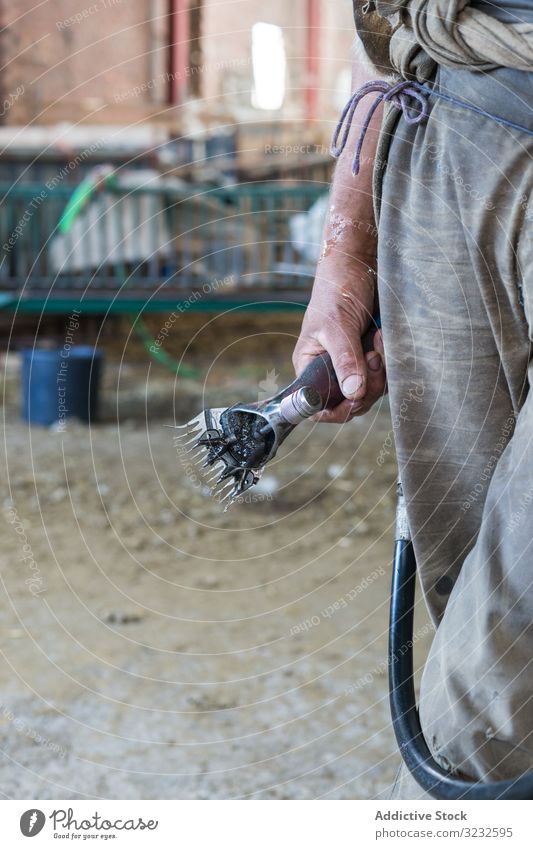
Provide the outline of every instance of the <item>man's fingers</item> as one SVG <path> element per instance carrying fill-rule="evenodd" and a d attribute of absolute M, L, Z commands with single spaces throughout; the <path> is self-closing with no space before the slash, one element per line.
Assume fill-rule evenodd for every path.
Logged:
<path fill-rule="evenodd" d="M 364 405 L 365 402 L 358 401 L 352 402 L 347 400 L 342 402 L 334 408 L 330 410 L 325 410 L 313 416 L 312 420 L 317 422 L 339 424 L 346 422 L 352 419 Z"/>
<path fill-rule="evenodd" d="M 305 369 L 316 357 L 325 352 L 324 349 L 318 346 L 315 352 L 305 351 L 297 347 L 294 351 L 292 359 L 295 373 L 298 377 Z"/>
<path fill-rule="evenodd" d="M 367 373 L 367 364 L 364 357 L 359 333 L 355 328 L 352 334 L 348 334 L 345 327 L 341 332 L 337 327 L 336 331 L 317 337 L 330 354 L 335 372 L 342 392 L 346 399 L 352 401 L 360 400 L 366 395 Z"/>
<path fill-rule="evenodd" d="M 298 342 L 293 355 L 293 362 L 297 376 L 301 373 L 313 359 L 321 353 L 325 352 L 329 353 L 342 392 L 347 399 L 353 401 L 361 399 L 366 394 L 367 365 L 363 354 L 359 332 L 354 329 L 353 334 L 348 334 L 345 328 L 342 332 L 337 328 L 336 332 L 326 331 L 319 333 L 312 339 L 302 339 Z"/>
<path fill-rule="evenodd" d="M 293 352 L 292 360 L 296 376 L 300 375 L 311 362 L 318 356 L 326 352 L 324 345 L 313 335 L 312 336 L 300 335 Z"/>
<path fill-rule="evenodd" d="M 370 406 L 380 397 L 386 392 L 386 374 L 382 355 L 376 351 L 372 351 L 366 354 L 366 360 L 368 369 L 367 376 L 367 391 L 364 399 L 366 404 Z"/>
<path fill-rule="evenodd" d="M 374 403 L 386 393 L 386 374 L 382 355 L 377 351 L 371 351 L 366 354 L 367 375 L 366 392 L 363 398 L 354 401 L 346 400 L 332 410 L 326 410 L 314 416 L 313 420 L 324 423 L 342 423 L 363 415 L 369 411 Z"/>
<path fill-rule="evenodd" d="M 385 358 L 385 355 L 383 339 L 382 330 L 378 329 L 374 335 L 374 340 L 373 338 L 374 346 L 373 344 L 374 349 L 380 353 L 383 359 Z"/>
<path fill-rule="evenodd" d="M 386 391 L 386 374 L 384 364 L 383 344 L 381 331 L 377 331 L 373 338 L 374 349 L 364 354 L 361 341 L 355 334 L 353 339 L 347 340 L 343 331 L 333 339 L 331 333 L 319 333 L 315 338 L 300 338 L 294 352 L 293 361 L 297 375 L 301 373 L 318 355 L 326 351 L 330 354 L 341 389 L 347 399 L 332 410 L 325 410 L 313 417 L 313 420 L 328 423 L 343 423 L 356 416 L 364 415 Z"/>

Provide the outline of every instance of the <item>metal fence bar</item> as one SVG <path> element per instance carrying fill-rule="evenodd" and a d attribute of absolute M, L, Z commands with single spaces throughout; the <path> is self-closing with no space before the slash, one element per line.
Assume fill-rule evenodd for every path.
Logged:
<path fill-rule="evenodd" d="M 309 209 L 325 192 L 321 182 L 273 182 L 236 184 L 228 187 L 185 186 L 177 188 L 146 186 L 126 190 L 119 187 L 97 192 L 80 211 L 69 231 L 60 233 L 56 227 L 72 192 L 72 186 L 61 185 L 45 190 L 42 184 L 11 185 L 0 182 L 0 196 L 5 197 L 0 209 L 0 243 L 4 248 L 0 274 L 3 288 L 13 291 L 52 293 L 83 290 L 89 284 L 89 291 L 112 297 L 122 285 L 121 298 L 141 290 L 148 293 L 155 288 L 187 292 L 217 278 L 232 274 L 238 285 L 264 287 L 274 291 L 296 285 L 308 286 L 314 269 L 301 258 L 291 241 L 290 222 L 295 214 Z M 279 267 L 296 265 L 302 273 L 289 276 Z"/>

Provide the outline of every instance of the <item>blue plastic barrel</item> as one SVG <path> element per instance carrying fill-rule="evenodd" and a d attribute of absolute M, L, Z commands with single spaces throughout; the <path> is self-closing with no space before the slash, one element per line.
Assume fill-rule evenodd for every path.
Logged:
<path fill-rule="evenodd" d="M 89 346 L 74 346 L 67 348 L 50 350 L 40 349 L 25 349 L 22 353 L 22 417 L 31 424 L 50 425 L 56 423 L 61 427 L 65 423 L 67 418 L 76 418 L 84 422 L 94 421 L 97 414 L 99 390 L 103 359 L 103 353 Z"/>

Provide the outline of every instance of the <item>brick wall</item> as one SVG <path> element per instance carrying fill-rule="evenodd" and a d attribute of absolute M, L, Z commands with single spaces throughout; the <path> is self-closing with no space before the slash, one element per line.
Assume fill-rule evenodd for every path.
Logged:
<path fill-rule="evenodd" d="M 147 120 L 168 123 L 172 128 L 200 126 L 205 121 L 217 123 L 226 118 L 240 121 L 258 118 L 290 121 L 305 117 L 306 59 L 306 0 L 203 0 L 201 19 L 201 53 L 184 73 L 199 75 L 200 99 L 184 108 L 168 106 L 168 39 L 167 0 L 57 0 L 39 5 L 33 0 L 3 1 L 2 14 L 4 28 L 0 38 L 0 52 L 6 67 L 0 78 L 4 103 L 0 120 L 10 125 L 55 123 L 126 124 Z M 348 68 L 353 29 L 350 0 L 321 0 L 319 45 L 320 71 L 318 100 L 320 121 L 329 128 L 338 110 L 339 88 Z M 257 20 L 282 26 L 288 63 L 286 100 L 282 111 L 271 116 L 256 112 L 251 105 L 252 70 L 251 61 L 251 27 Z"/>
<path fill-rule="evenodd" d="M 154 104 L 164 97 L 165 87 L 163 80 L 158 79 L 152 88 L 141 89 L 160 72 L 161 56 L 161 29 L 157 22 L 147 22 L 149 11 L 165 5 L 153 0 L 57 0 L 53 3 L 36 4 L 34 0 L 18 0 L 15 4 L 4 0 L 2 44 L 2 52 L 8 64 L 3 74 L 2 86 L 5 97 L 24 86 L 24 92 L 8 110 L 4 117 L 4 123 L 19 124 L 34 121 L 43 125 L 61 121 L 101 123 L 127 122 L 155 111 Z"/>

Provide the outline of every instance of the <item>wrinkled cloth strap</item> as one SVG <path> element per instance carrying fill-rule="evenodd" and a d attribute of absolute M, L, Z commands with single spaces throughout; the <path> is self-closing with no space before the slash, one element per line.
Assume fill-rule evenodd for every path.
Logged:
<path fill-rule="evenodd" d="M 382 80 L 375 80 L 365 84 L 350 97 L 335 128 L 330 148 L 331 155 L 335 158 L 339 158 L 347 144 L 353 118 L 358 105 L 367 94 L 376 93 L 376 97 L 369 109 L 360 130 L 357 140 L 351 169 L 354 176 L 359 175 L 362 148 L 366 134 L 375 111 L 382 102 L 389 102 L 400 108 L 407 123 L 418 124 L 427 119 L 429 114 L 429 97 L 433 96 L 483 117 L 488 118 L 505 127 L 533 136 L 533 130 L 487 111 L 475 105 L 445 94 L 424 84 L 411 81 L 392 83 Z"/>
<path fill-rule="evenodd" d="M 410 124 L 417 124 L 425 120 L 428 116 L 428 103 L 427 99 L 429 92 L 416 82 L 402 80 L 395 83 L 391 83 L 384 80 L 375 80 L 365 84 L 352 95 L 348 101 L 335 128 L 330 149 L 332 156 L 338 158 L 346 147 L 354 114 L 361 100 L 368 94 L 374 93 L 378 95 L 369 108 L 359 133 L 352 163 L 352 174 L 356 177 L 359 173 L 362 147 L 365 137 L 374 113 L 381 103 L 389 102 L 400 108 L 406 121 Z"/>
<path fill-rule="evenodd" d="M 499 67 L 505 67 L 528 72 L 533 71 L 533 24 L 520 21 L 518 14 L 516 23 L 506 23 L 480 8 L 470 6 L 470 0 L 376 0 L 377 12 L 396 23 L 390 42 L 390 58 L 393 66 L 403 78 L 412 77 L 422 82 L 430 80 L 437 64 L 453 68 L 483 71 L 489 71 Z"/>

